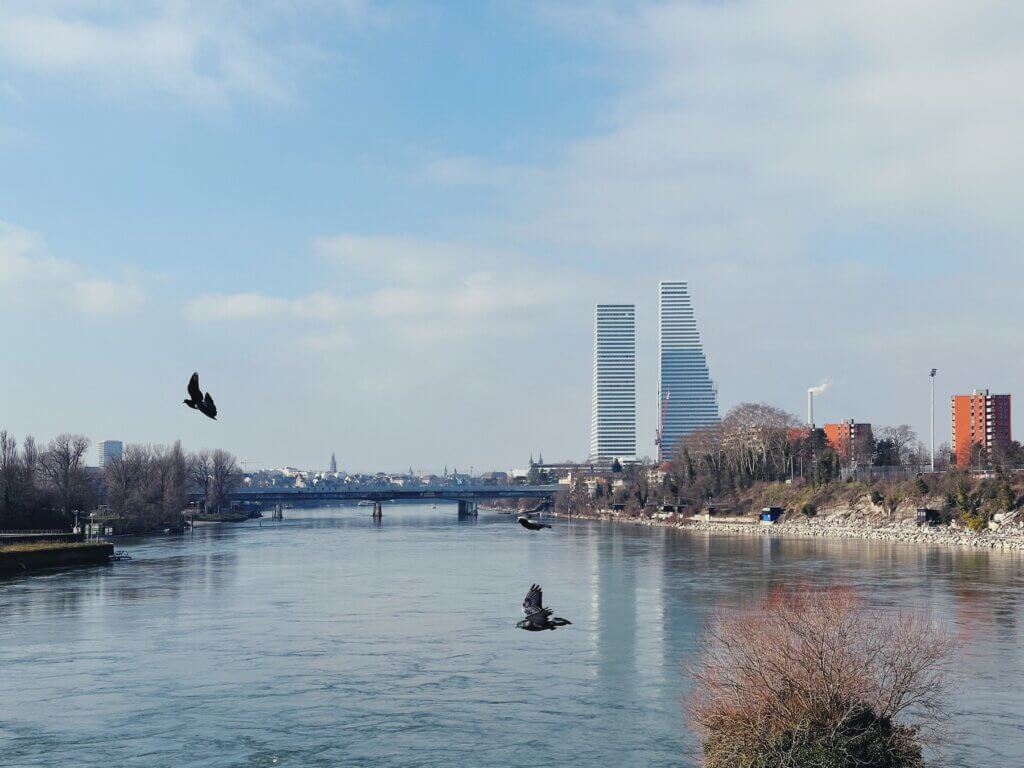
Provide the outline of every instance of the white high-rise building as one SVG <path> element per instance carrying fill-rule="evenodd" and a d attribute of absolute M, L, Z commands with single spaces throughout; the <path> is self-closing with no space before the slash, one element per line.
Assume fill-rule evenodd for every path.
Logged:
<path fill-rule="evenodd" d="M 108 461 L 121 458 L 123 451 L 123 441 L 111 440 L 100 441 L 98 448 L 98 466 L 103 468 Z"/>
<path fill-rule="evenodd" d="M 599 304 L 596 308 L 595 324 L 592 414 L 590 460 L 631 459 L 636 456 L 636 374 L 635 351 L 635 306 L 631 304 Z"/>
<path fill-rule="evenodd" d="M 680 439 L 703 427 L 714 425 L 719 421 L 717 391 L 711 378 L 696 321 L 687 282 L 679 281 L 661 281 L 659 285 L 659 461 L 671 461 Z"/>

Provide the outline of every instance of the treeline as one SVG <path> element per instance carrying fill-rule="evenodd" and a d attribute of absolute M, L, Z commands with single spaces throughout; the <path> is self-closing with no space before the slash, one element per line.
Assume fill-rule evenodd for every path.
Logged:
<path fill-rule="evenodd" d="M 0 529 L 53 528 L 70 526 L 76 513 L 89 513 L 101 508 L 104 516 L 118 519 L 118 532 L 142 532 L 178 524 L 191 492 L 200 492 L 208 510 L 218 509 L 225 504 L 227 495 L 240 484 L 242 476 L 234 456 L 222 449 L 186 454 L 179 441 L 170 446 L 126 445 L 121 457 L 108 459 L 102 469 L 85 466 L 90 442 L 84 435 L 61 434 L 41 448 L 30 435 L 19 444 L 7 431 L 0 431 Z"/>
<path fill-rule="evenodd" d="M 851 441 L 842 453 L 827 442 L 823 430 L 810 430 L 793 414 L 766 404 L 746 403 L 734 407 L 719 424 L 698 431 L 682 439 L 667 474 L 668 491 L 684 495 L 713 496 L 744 490 L 759 482 L 781 481 L 798 478 L 816 485 L 826 484 L 839 478 L 844 467 L 902 467 L 921 469 L 930 465 L 930 456 L 912 428 L 907 425 L 880 428 L 875 435 L 862 435 Z M 945 469 L 949 464 L 949 446 L 944 444 L 937 453 L 937 466 Z"/>
<path fill-rule="evenodd" d="M 575 509 L 620 504 L 633 511 L 657 504 L 698 505 L 709 500 L 726 501 L 737 500 L 756 486 L 794 480 L 794 487 L 830 488 L 843 477 L 845 467 L 893 467 L 892 473 L 878 473 L 897 485 L 930 466 L 930 455 L 909 425 L 879 428 L 873 435 L 859 435 L 840 452 L 826 440 L 823 430 L 811 430 L 794 415 L 764 403 L 744 403 L 733 408 L 718 424 L 697 431 L 681 440 L 671 463 L 660 467 L 648 461 L 630 465 L 612 464 L 612 485 L 598 483 L 593 500 L 581 481 L 573 488 L 571 504 Z M 1024 453 L 1016 443 L 1007 451 L 985 456 L 986 464 L 1002 476 L 1007 468 L 1024 460 Z M 942 470 L 950 468 L 950 446 L 942 445 L 936 453 L 936 468 Z M 949 503 L 951 507 L 964 508 L 967 502 Z"/>

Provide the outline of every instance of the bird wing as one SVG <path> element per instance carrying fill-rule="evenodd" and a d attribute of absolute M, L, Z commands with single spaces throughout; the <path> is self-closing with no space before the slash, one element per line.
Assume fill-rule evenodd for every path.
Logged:
<path fill-rule="evenodd" d="M 203 401 L 203 394 L 200 388 L 198 373 L 194 372 L 189 381 L 187 388 L 189 396 L 194 402 L 198 403 Z"/>
<path fill-rule="evenodd" d="M 539 585 L 533 584 L 525 597 L 522 608 L 524 613 L 527 617 L 531 617 L 545 610 L 542 605 L 542 590 Z"/>
<path fill-rule="evenodd" d="M 211 395 L 207 392 L 204 399 L 204 412 L 211 417 L 215 417 L 217 414 L 217 408 Z"/>

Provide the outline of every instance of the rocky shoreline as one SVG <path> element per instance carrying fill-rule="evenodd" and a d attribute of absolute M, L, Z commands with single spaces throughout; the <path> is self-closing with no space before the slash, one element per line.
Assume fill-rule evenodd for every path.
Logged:
<path fill-rule="evenodd" d="M 850 519 L 845 515 L 809 521 L 786 521 L 771 525 L 762 525 L 757 522 L 705 522 L 671 515 L 667 518 L 625 515 L 607 510 L 592 513 L 574 514 L 574 518 L 673 528 L 693 532 L 775 538 L 828 538 L 879 541 L 936 546 L 948 546 L 1017 551 L 1024 551 L 1024 526 L 1014 525 L 978 533 L 948 526 L 919 527 L 912 520 L 886 524 Z"/>

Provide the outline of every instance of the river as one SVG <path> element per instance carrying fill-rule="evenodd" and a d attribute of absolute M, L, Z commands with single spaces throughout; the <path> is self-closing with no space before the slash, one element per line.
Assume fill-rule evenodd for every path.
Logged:
<path fill-rule="evenodd" d="M 796 582 L 852 584 L 879 605 L 926 607 L 960 637 L 959 674 L 953 706 L 957 731 L 943 764 L 975 768 L 1024 764 L 1022 601 L 1024 558 L 1017 554 L 856 541 L 735 538 L 609 523 L 553 521 L 554 529 L 528 533 L 507 516 L 484 512 L 475 521 L 459 521 L 452 506 L 387 505 L 379 528 L 363 507 L 286 511 L 286 520 L 202 527 L 192 535 L 119 542 L 135 556 L 132 562 L 0 581 L 0 759 L 5 766 L 515 766 L 697 766 L 699 753 L 683 717 L 684 662 L 693 659 L 702 622 L 714 606 L 760 597 L 777 585 Z M 555 632 L 529 633 L 514 629 L 523 596 L 533 581 L 543 584 L 546 603 L 575 624 Z"/>

